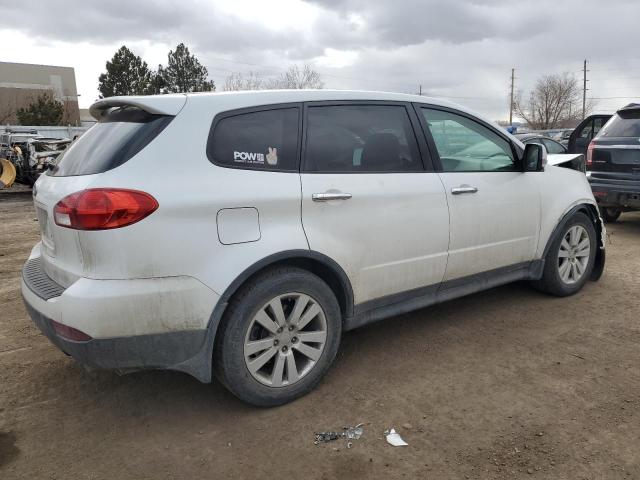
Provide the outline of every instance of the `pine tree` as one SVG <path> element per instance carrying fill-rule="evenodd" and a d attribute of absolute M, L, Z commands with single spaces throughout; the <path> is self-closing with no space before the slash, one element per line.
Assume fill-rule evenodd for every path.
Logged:
<path fill-rule="evenodd" d="M 55 100 L 51 94 L 46 93 L 41 95 L 27 107 L 18 109 L 16 113 L 20 125 L 37 126 L 57 126 L 61 124 L 62 119 L 64 112 L 64 106 L 62 102 Z"/>
<path fill-rule="evenodd" d="M 188 49 L 183 43 L 180 43 L 174 51 L 170 51 L 168 55 L 168 65 L 159 71 L 163 80 L 162 88 L 164 92 L 171 93 L 202 92 L 215 91 L 215 86 L 214 82 L 208 79 L 208 71 Z"/>
<path fill-rule="evenodd" d="M 157 71 L 153 72 L 151 76 L 151 81 L 149 89 L 149 94 L 155 94 L 153 95 L 165 93 L 166 89 L 165 90 L 165 85 L 163 73 L 163 65 L 158 65 Z"/>
<path fill-rule="evenodd" d="M 154 74 L 149 69 L 146 62 L 136 55 L 123 45 L 115 54 L 112 59 L 106 63 L 106 72 L 100 75 L 99 80 L 99 86 L 100 98 L 104 98 L 119 95 L 143 95 L 153 93 L 153 78 Z"/>

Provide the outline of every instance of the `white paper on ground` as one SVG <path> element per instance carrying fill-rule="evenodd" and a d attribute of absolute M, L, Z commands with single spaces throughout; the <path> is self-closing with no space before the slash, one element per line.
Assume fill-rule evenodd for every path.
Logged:
<path fill-rule="evenodd" d="M 408 446 L 408 445 L 392 427 L 386 437 L 387 442 L 393 446 Z"/>

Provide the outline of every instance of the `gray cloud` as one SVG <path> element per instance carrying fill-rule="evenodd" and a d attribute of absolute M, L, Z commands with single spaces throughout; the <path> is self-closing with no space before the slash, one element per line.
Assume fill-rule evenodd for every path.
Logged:
<path fill-rule="evenodd" d="M 41 0 L 23 0 L 19 2 L 0 2 L 3 24 L 41 39 L 72 41 L 85 41 L 100 44 L 147 40 L 172 44 L 182 41 L 222 52 L 231 52 L 260 47 L 283 49 L 292 41 L 285 33 L 274 33 L 265 26 L 222 14 L 208 2 L 201 0 L 187 0 L 179 2 L 167 0 L 109 0 L 48 0 L 45 5 Z"/>
<path fill-rule="evenodd" d="M 506 10 L 513 9 L 513 2 L 505 0 L 491 0 L 467 2 L 434 0 L 423 0 L 385 1 L 373 2 L 365 0 L 305 0 L 308 2 L 323 7 L 329 16 L 338 16 L 342 22 L 326 22 L 326 26 L 333 25 L 327 39 L 336 37 L 337 29 L 343 28 L 343 35 L 337 35 L 341 41 L 349 39 L 361 45 L 365 43 L 389 47 L 419 44 L 429 40 L 436 40 L 459 44 L 491 38 L 511 38 L 515 35 L 524 36 L 532 36 L 546 27 L 547 23 L 543 21 L 547 16 L 543 10 L 531 9 L 526 16 L 512 15 L 505 22 L 501 14 Z M 360 17 L 364 22 L 364 28 L 360 29 L 354 27 L 353 17 Z M 537 25 L 536 29 L 530 27 Z"/>
<path fill-rule="evenodd" d="M 275 30 L 262 23 L 223 13 L 208 0 L 183 0 L 178 3 L 167 0 L 47 0 L 28 0 L 16 1 L 0 0 L 4 28 L 18 30 L 42 43 L 60 41 L 110 45 L 141 41 L 174 45 L 183 41 L 195 51 L 218 81 L 231 71 L 261 71 L 265 75 L 275 75 L 293 62 L 317 62 L 327 48 L 358 53 L 353 63 L 343 68 L 318 67 L 324 75 L 326 87 L 416 91 L 421 83 L 424 91 L 442 96 L 463 97 L 459 101 L 495 117 L 504 116 L 510 69 L 515 66 L 518 87 L 525 90 L 542 74 L 567 71 L 577 74 L 583 57 L 591 60 L 590 96 L 640 95 L 640 61 L 637 56 L 640 32 L 636 25 L 640 7 L 638 0 L 530 0 L 469 0 L 302 0 L 317 9 L 315 20 L 302 28 Z M 82 59 L 73 58 L 70 52 L 70 63 L 82 69 Z M 230 58 L 238 63 L 220 61 L 220 57 Z M 636 76 L 637 81 L 621 79 Z M 613 108 L 611 101 L 602 105 Z"/>

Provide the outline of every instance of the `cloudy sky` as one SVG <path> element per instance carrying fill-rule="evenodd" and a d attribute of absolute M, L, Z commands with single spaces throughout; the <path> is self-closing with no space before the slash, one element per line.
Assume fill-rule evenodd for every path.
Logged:
<path fill-rule="evenodd" d="M 596 98 L 596 110 L 609 111 L 640 97 L 640 30 L 637 25 L 640 14 L 639 0 L 393 0 L 131 0 L 0 0 L 2 23 L 0 27 L 0 61 L 64 65 L 75 68 L 81 107 L 88 107 L 97 97 L 97 78 L 117 48 L 124 43 L 153 67 L 166 62 L 167 50 L 184 41 L 207 68 L 220 88 L 230 73 L 256 71 L 263 77 L 277 76 L 291 64 L 310 63 L 321 73 L 327 88 L 380 90 L 417 93 L 420 85 L 424 94 L 448 98 L 498 120 L 507 118 L 510 69 L 516 68 L 516 88 L 526 94 L 540 75 L 569 72 L 582 79 L 582 60 L 589 60 L 589 97 Z"/>

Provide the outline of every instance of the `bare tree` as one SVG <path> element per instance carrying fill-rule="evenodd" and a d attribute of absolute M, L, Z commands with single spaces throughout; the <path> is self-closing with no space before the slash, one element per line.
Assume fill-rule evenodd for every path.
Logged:
<path fill-rule="evenodd" d="M 277 89 L 319 89 L 323 88 L 324 83 L 321 78 L 321 75 L 309 65 L 307 63 L 301 68 L 296 65 L 292 66 L 279 77 L 273 80 L 268 83 L 268 88 Z"/>
<path fill-rule="evenodd" d="M 543 76 L 538 80 L 528 99 L 523 100 L 522 92 L 518 92 L 514 102 L 514 109 L 517 115 L 523 118 L 528 124 L 530 128 L 537 130 L 575 126 L 582 117 L 581 105 L 582 101 L 582 90 L 576 78 L 568 73 Z M 587 103 L 586 114 L 591 111 L 594 105 Z"/>
<path fill-rule="evenodd" d="M 225 91 L 256 90 L 264 89 L 264 82 L 257 73 L 250 71 L 246 76 L 239 72 L 233 73 L 226 77 L 223 89 Z"/>

